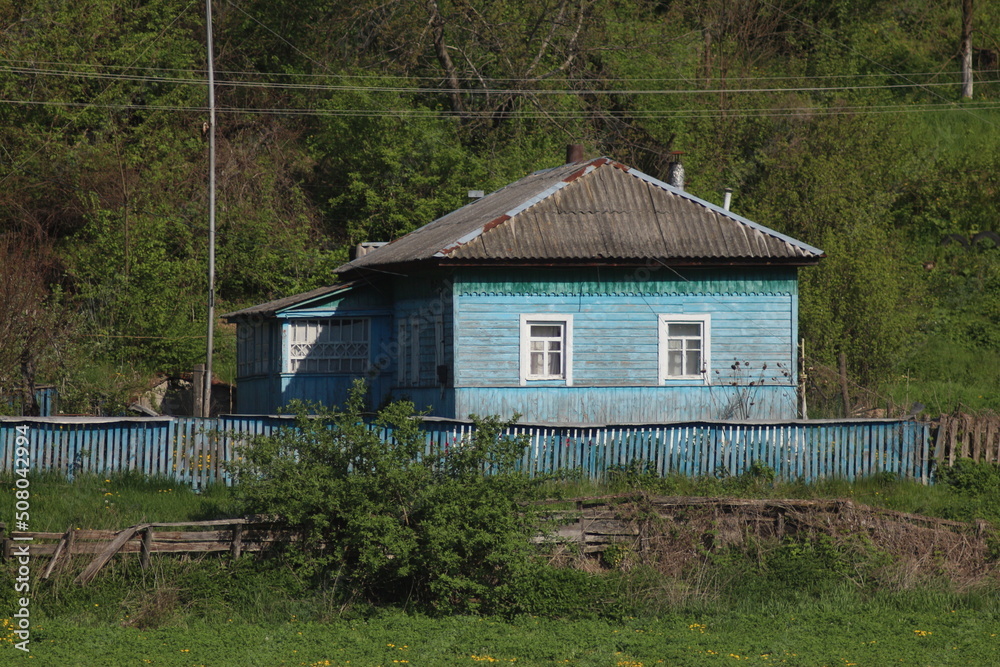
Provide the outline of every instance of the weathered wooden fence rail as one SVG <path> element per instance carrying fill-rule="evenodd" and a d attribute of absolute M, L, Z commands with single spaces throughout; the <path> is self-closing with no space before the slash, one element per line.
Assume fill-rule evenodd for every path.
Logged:
<path fill-rule="evenodd" d="M 938 422 L 935 458 L 952 463 L 958 458 L 971 458 L 978 461 L 993 462 L 1000 462 L 1000 416 L 983 416 L 964 414 L 942 415 Z"/>
<path fill-rule="evenodd" d="M 251 517 L 191 522 L 149 523 L 136 525 L 120 531 L 79 529 L 71 526 L 63 533 L 39 532 L 13 532 L 7 538 L 4 524 L 0 524 L 0 558 L 9 559 L 26 550 L 33 557 L 48 556 L 52 558 L 40 576 L 47 579 L 61 559 L 69 562 L 74 555 L 87 554 L 96 556 L 89 565 L 75 580 L 80 584 L 86 584 L 117 554 L 138 553 L 143 570 L 149 567 L 151 553 L 192 553 L 229 552 L 233 558 L 239 558 L 243 553 L 264 551 L 295 538 L 292 534 L 269 518 Z"/>
<path fill-rule="evenodd" d="M 736 476 L 757 460 L 769 465 L 780 477 L 810 480 L 833 477 L 852 479 L 886 472 L 930 483 L 934 459 L 946 461 L 953 457 L 953 446 L 944 440 L 931 441 L 936 430 L 931 423 L 895 420 L 814 420 L 782 422 L 701 422 L 648 425 L 581 427 L 516 426 L 511 432 L 528 436 L 522 465 L 531 475 L 574 468 L 592 480 L 633 465 L 658 474 L 708 475 L 723 470 Z M 163 475 L 198 488 L 208 484 L 233 482 L 224 464 L 238 457 L 238 448 L 254 435 L 266 435 L 294 424 L 289 418 L 269 416 L 225 416 L 214 419 L 164 417 L 144 418 L 88 418 L 84 417 L 0 418 L 0 472 L 24 465 L 16 461 L 17 446 L 24 445 L 31 470 L 56 470 L 67 474 L 136 471 L 150 475 Z M 424 422 L 428 451 L 456 446 L 473 431 L 470 423 L 427 418 Z"/>

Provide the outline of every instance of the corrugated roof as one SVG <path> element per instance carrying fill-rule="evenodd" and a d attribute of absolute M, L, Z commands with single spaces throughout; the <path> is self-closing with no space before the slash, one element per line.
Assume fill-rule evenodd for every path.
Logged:
<path fill-rule="evenodd" d="M 306 303 L 315 299 L 345 291 L 356 285 L 358 281 L 351 281 L 328 286 L 322 287 L 250 307 L 219 316 L 226 320 L 255 317 L 268 317 L 288 308 Z"/>
<path fill-rule="evenodd" d="M 526 263 L 547 262 L 657 260 L 713 263 L 729 261 L 813 264 L 823 255 L 822 251 L 763 226 L 605 157 L 534 173 L 438 219 L 385 246 L 338 268 L 337 273 L 418 262 L 463 263 L 472 260 Z"/>

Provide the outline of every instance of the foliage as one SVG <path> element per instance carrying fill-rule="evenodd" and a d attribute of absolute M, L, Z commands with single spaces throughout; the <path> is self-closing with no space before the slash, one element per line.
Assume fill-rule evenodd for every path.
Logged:
<path fill-rule="evenodd" d="M 1000 526 L 1000 464 L 993 462 L 978 462 L 962 457 L 950 466 L 938 468 L 936 472 L 938 481 L 960 495 L 964 502 L 955 506 L 949 513 L 954 518 L 963 520 L 984 519 Z"/>
<path fill-rule="evenodd" d="M 717 203 L 725 186 L 735 188 L 734 211 L 827 251 L 819 267 L 802 270 L 800 317 L 811 363 L 834 366 L 839 352 L 847 355 L 851 382 L 896 396 L 899 376 L 910 378 L 904 394 L 927 405 L 971 405 L 967 377 L 978 368 L 944 369 L 927 361 L 942 345 L 988 356 L 997 348 L 999 290 L 995 248 L 963 246 L 953 239 L 997 231 L 997 112 L 982 108 L 996 99 L 999 85 L 977 75 L 975 104 L 950 104 L 961 13 L 958 3 L 855 0 L 809 1 L 645 0 L 434 2 L 307 0 L 293 3 L 253 1 L 215 7 L 218 122 L 218 300 L 221 313 L 329 283 L 353 242 L 391 239 L 465 203 L 467 189 L 492 190 L 529 172 L 558 163 L 568 141 L 662 177 L 671 151 L 684 151 L 690 192 Z M 80 411 L 100 410 L 98 390 L 82 367 L 98 368 L 107 380 L 189 369 L 203 354 L 207 258 L 204 25 L 201 16 L 181 1 L 63 3 L 0 3 L 6 61 L 0 72 L 0 150 L 8 167 L 0 177 L 0 219 L 55 257 L 44 276 L 41 322 L 61 321 L 59 340 L 38 348 L 38 380 L 67 382 Z M 977 68 L 988 71 L 1000 13 L 982 2 L 975 10 Z M 233 339 L 220 336 L 216 354 L 232 357 Z M 15 391 L 18 379 L 3 371 L 0 393 Z M 815 415 L 823 413 L 824 396 L 817 390 L 808 399 Z"/>
<path fill-rule="evenodd" d="M 501 435 L 508 424 L 492 418 L 478 419 L 472 440 L 452 443 L 441 452 L 424 452 L 424 439 L 411 403 L 397 401 L 379 411 L 370 427 L 362 417 L 364 384 L 356 383 L 342 412 L 295 403 L 296 429 L 255 440 L 242 450 L 243 459 L 232 468 L 239 482 L 236 492 L 242 511 L 277 515 L 300 534 L 302 540 L 293 544 L 288 558 L 305 575 L 328 580 L 362 599 L 417 605 L 432 610 L 508 610 L 514 607 L 513 587 L 533 570 L 529 540 L 532 530 L 531 518 L 517 502 L 526 497 L 528 482 L 515 467 L 526 443 L 521 438 Z M 381 429 L 388 429 L 392 437 L 382 438 Z"/>
<path fill-rule="evenodd" d="M 58 264 L 50 248 L 13 234 L 0 235 L 0 410 L 10 403 L 20 405 L 24 414 L 38 414 L 34 393 L 36 380 L 54 375 L 63 364 L 67 341 L 76 323 L 75 314 L 65 302 L 61 289 L 49 286 L 58 270 Z"/>

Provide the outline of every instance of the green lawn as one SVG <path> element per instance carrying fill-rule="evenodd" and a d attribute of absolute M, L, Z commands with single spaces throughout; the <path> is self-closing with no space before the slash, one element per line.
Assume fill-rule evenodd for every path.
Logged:
<path fill-rule="evenodd" d="M 890 614 L 883 604 L 875 603 L 848 610 L 811 603 L 777 613 L 764 609 L 754 614 L 725 613 L 626 620 L 619 622 L 597 620 L 579 621 L 523 618 L 510 622 L 474 617 L 427 618 L 392 611 L 367 620 L 340 620 L 327 623 L 287 621 L 267 626 L 234 622 L 219 617 L 218 622 L 145 630 L 109 625 L 75 625 L 58 620 L 41 620 L 34 630 L 31 658 L 24 658 L 26 665 L 210 665 L 273 666 L 284 665 L 342 665 L 363 666 L 407 664 L 426 666 L 469 665 L 492 662 L 525 665 L 577 665 L 608 666 L 769 664 L 830 666 L 867 665 L 1000 665 L 1000 619 L 973 609 L 902 609 Z M 3 664 L 13 664 L 20 652 L 4 647 Z"/>

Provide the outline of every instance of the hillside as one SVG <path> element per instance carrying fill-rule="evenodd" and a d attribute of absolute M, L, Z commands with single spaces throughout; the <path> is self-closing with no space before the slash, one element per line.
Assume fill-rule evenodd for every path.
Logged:
<path fill-rule="evenodd" d="M 1000 234 L 998 191 L 1000 13 L 983 2 L 972 15 L 973 94 L 961 98 L 962 4 L 903 0 L 557 0 L 296 2 L 248 0 L 214 6 L 218 160 L 218 313 L 326 284 L 355 242 L 391 239 L 465 203 L 467 190 L 492 190 L 535 169 L 559 164 L 566 144 L 584 142 L 588 155 L 606 155 L 660 177 L 673 153 L 682 152 L 691 192 L 716 203 L 732 187 L 734 211 L 825 250 L 829 258 L 802 273 L 800 331 L 805 341 L 811 417 L 843 414 L 838 376 L 841 354 L 849 376 L 851 410 L 1000 410 Z M 204 7 L 178 0 L 51 2 L 0 3 L 0 149 L 0 396 L 17 397 L 33 383 L 57 383 L 65 411 L 114 413 L 155 373 L 187 370 L 204 358 L 207 276 L 207 103 Z M 217 371 L 227 381 L 235 375 L 235 334 L 221 326 L 216 339 Z"/>

